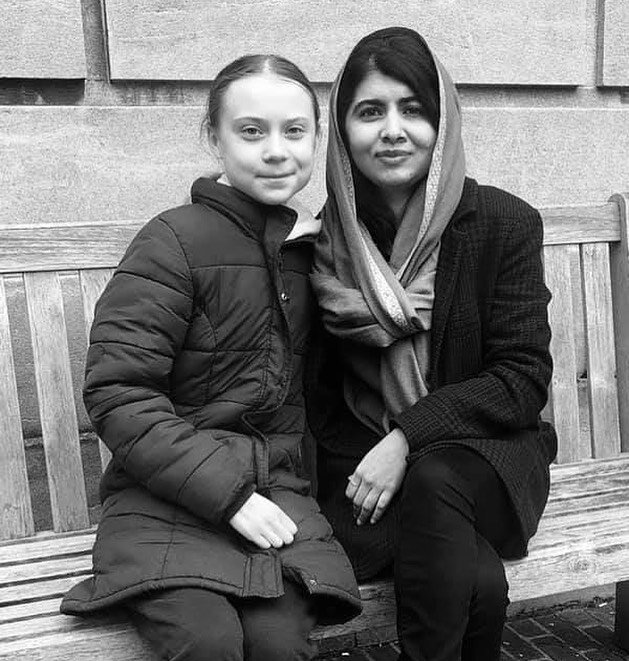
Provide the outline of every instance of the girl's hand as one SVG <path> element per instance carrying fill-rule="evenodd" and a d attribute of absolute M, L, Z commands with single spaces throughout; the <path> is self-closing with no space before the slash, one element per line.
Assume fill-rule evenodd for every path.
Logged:
<path fill-rule="evenodd" d="M 397 427 L 388 434 L 366 454 L 351 476 L 345 494 L 352 501 L 357 525 L 361 525 L 368 520 L 373 524 L 378 521 L 391 501 L 401 484 L 406 471 L 406 459 L 410 450 L 404 433 Z"/>
<path fill-rule="evenodd" d="M 230 525 L 241 535 L 261 548 L 266 549 L 272 547 L 279 548 L 286 544 L 292 543 L 298 528 L 283 510 L 270 500 L 259 494 L 254 492 L 229 521 Z"/>

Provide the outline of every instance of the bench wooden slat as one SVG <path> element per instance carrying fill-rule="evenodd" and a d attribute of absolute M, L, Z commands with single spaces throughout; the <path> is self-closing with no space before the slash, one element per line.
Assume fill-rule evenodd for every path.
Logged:
<path fill-rule="evenodd" d="M 559 441 L 558 463 L 571 462 L 591 455 L 590 448 L 585 446 L 581 440 L 579 418 L 576 370 L 575 335 L 573 321 L 574 317 L 571 290 L 571 272 L 570 263 L 574 252 L 579 250 L 576 245 L 553 245 L 544 248 L 544 260 L 547 285 L 553 296 L 549 307 L 550 324 L 553 330 L 550 347 L 554 363 L 554 367 L 550 390 L 551 410 Z"/>
<path fill-rule="evenodd" d="M 60 557 L 34 562 L 24 563 L 0 567 L 0 586 L 13 585 L 20 583 L 27 583 L 31 580 L 36 581 L 74 575 L 83 575 L 90 572 L 92 568 L 92 560 L 89 554 L 74 556 Z"/>
<path fill-rule="evenodd" d="M 48 599 L 41 599 L 34 602 L 30 602 L 7 606 L 0 607 L 0 623 L 12 622 L 44 616 L 58 614 L 61 601 L 60 597 Z"/>
<path fill-rule="evenodd" d="M 82 578 L 79 576 L 65 576 L 65 577 L 39 581 L 31 583 L 26 591 L 24 584 L 11 585 L 2 587 L 0 585 L 0 604 L 3 607 L 16 604 L 32 602 L 41 599 L 48 599 L 54 597 L 61 597 Z"/>
<path fill-rule="evenodd" d="M 618 221 L 619 212 L 616 204 L 610 202 L 604 205 L 569 207 L 550 207 L 540 209 L 544 224 L 544 245 L 575 244 L 590 242 L 614 242 L 620 240 Z"/>
<path fill-rule="evenodd" d="M 35 373 L 50 494 L 53 524 L 55 531 L 77 530 L 90 527 L 79 442 L 78 424 L 73 393 L 69 354 L 60 280 L 57 272 L 47 273 L 25 273 L 24 278 L 34 358 Z"/>
<path fill-rule="evenodd" d="M 108 625 L 97 618 L 90 627 L 76 627 L 67 633 L 51 633 L 44 635 L 36 635 L 29 638 L 20 638 L 4 642 L 0 648 L 0 660 L 23 661 L 67 661 L 69 657 L 74 661 L 93 661 L 97 659 L 107 659 L 107 661 L 153 661 L 154 657 L 147 645 L 140 640 L 131 625 L 118 623 Z"/>
<path fill-rule="evenodd" d="M 95 305 L 103 290 L 113 274 L 114 269 L 87 269 L 79 271 L 79 278 L 82 296 L 86 335 L 88 342 L 90 330 L 93 322 Z M 102 468 L 105 469 L 111 458 L 111 453 L 102 441 L 99 440 L 99 450 Z"/>
<path fill-rule="evenodd" d="M 616 455 L 620 452 L 620 437 L 618 413 L 618 401 L 616 381 L 616 364 L 611 293 L 611 279 L 608 244 L 602 243 L 581 244 L 582 276 L 588 369 L 587 380 L 592 446 L 592 457 L 608 457 Z"/>
<path fill-rule="evenodd" d="M 0 458 L 0 539 L 8 539 L 28 536 L 34 534 L 34 527 L 20 414 L 9 324 L 6 293 L 3 276 L 0 275 Z"/>
<path fill-rule="evenodd" d="M 622 448 L 622 452 L 629 452 L 629 194 L 619 194 L 611 198 L 618 208 L 620 213 L 620 241 L 614 244 L 610 248 L 611 283 L 612 293 L 614 322 L 616 331 L 615 336 L 618 399 L 619 403 L 619 418 Z"/>
<path fill-rule="evenodd" d="M 47 533 L 37 535 L 22 543 L 0 543 L 0 566 L 6 565 L 18 562 L 27 562 L 36 561 L 42 558 L 49 558 L 53 556 L 61 556 L 73 554 L 90 553 L 95 539 L 94 529 L 78 533 L 61 535 Z"/>
<path fill-rule="evenodd" d="M 6 226 L 2 228 L 3 239 L 0 245 L 0 273 L 12 273 L 107 268 L 116 267 L 129 243 L 145 222 L 134 221 L 96 224 L 63 224 L 30 226 Z"/>

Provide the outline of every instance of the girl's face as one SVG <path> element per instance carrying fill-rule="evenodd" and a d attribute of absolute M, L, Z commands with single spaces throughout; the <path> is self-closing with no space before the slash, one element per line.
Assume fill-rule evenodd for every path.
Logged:
<path fill-rule="evenodd" d="M 436 139 L 436 132 L 424 115 L 421 103 L 407 85 L 376 70 L 371 70 L 358 86 L 345 119 L 345 127 L 350 154 L 356 166 L 365 177 L 381 190 L 384 196 L 403 194 L 411 194 L 417 183 L 427 176 Z"/>
<path fill-rule="evenodd" d="M 219 125 L 210 131 L 210 141 L 222 163 L 224 173 L 230 184 L 260 202 L 271 205 L 284 204 L 308 183 L 313 169 L 317 130 L 312 99 L 307 91 L 298 83 L 270 74 L 256 74 L 235 81 L 229 85 L 222 100 Z"/>

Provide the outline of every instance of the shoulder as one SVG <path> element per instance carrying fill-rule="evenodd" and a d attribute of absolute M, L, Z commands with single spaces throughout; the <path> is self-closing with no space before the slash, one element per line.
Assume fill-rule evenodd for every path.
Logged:
<path fill-rule="evenodd" d="M 496 219 L 519 219 L 529 217 L 535 218 L 539 217 L 538 211 L 523 199 L 503 189 L 497 187 L 485 185 L 478 185 L 478 212 L 489 218 Z"/>

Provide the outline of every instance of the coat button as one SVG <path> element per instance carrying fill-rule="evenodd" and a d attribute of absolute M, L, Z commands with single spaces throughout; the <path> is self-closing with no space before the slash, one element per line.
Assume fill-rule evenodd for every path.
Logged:
<path fill-rule="evenodd" d="M 313 587 L 317 585 L 317 581 L 314 579 L 309 579 L 309 584 Z"/>
<path fill-rule="evenodd" d="M 281 301 L 285 303 L 289 301 L 290 299 L 290 298 L 287 292 L 283 291 L 280 293 L 280 297 Z"/>

